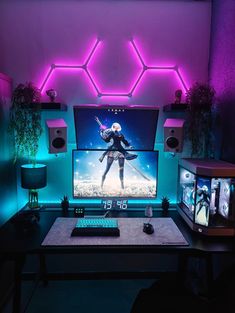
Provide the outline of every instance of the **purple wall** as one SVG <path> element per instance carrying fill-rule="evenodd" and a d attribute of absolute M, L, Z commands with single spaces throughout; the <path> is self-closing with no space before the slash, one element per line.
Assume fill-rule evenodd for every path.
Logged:
<path fill-rule="evenodd" d="M 221 158 L 231 162 L 235 163 L 235 138 L 234 134 L 235 128 L 234 124 L 235 116 L 235 35 L 234 37 L 235 29 L 235 0 L 229 0 L 223 1 L 217 0 L 213 0 L 212 21 L 211 53 L 210 60 L 210 78 L 211 84 L 215 87 L 217 99 L 217 103 L 221 111 L 221 137 L 222 147 Z"/>
<path fill-rule="evenodd" d="M 139 62 L 128 41 L 130 37 L 134 38 L 147 65 L 162 65 L 171 66 L 178 65 L 188 86 L 197 81 L 207 82 L 208 76 L 208 67 L 211 5 L 207 2 L 183 1 L 47 1 L 11 1 L 0 2 L 0 30 L 1 50 L 0 69 L 13 77 L 15 83 L 30 81 L 40 85 L 49 67 L 53 63 L 79 64 L 83 63 L 92 44 L 97 37 L 101 38 L 102 42 L 90 64 L 93 74 L 103 91 L 109 90 L 126 91 L 133 82 L 141 67 Z M 69 105 L 68 112 L 55 112 L 43 113 L 43 118 L 59 118 L 63 117 L 68 125 L 68 153 L 56 156 L 47 154 L 47 143 L 45 133 L 41 140 L 41 144 L 38 159 L 48 163 L 49 181 L 48 187 L 41 191 L 41 199 L 48 200 L 49 196 L 52 201 L 60 199 L 60 195 L 67 194 L 71 197 L 71 151 L 75 146 L 75 139 L 72 110 L 73 104 L 96 103 L 130 103 L 162 106 L 174 100 L 174 91 L 182 86 L 174 71 L 152 71 L 146 72 L 135 94 L 131 99 L 124 98 L 98 98 L 86 74 L 80 70 L 74 71 L 61 69 L 54 72 L 45 89 L 53 87 L 58 91 L 58 98 Z M 156 148 L 160 150 L 159 188 L 158 193 L 159 198 L 167 193 L 171 199 L 175 200 L 176 190 L 178 156 L 170 158 L 163 153 L 163 123 L 168 116 L 161 111 L 158 126 Z M 58 173 L 58 168 L 65 169 Z M 23 192 L 20 187 L 19 193 Z"/>
<path fill-rule="evenodd" d="M 15 171 L 16 169 L 13 161 L 14 157 L 11 144 L 9 144 L 11 138 L 6 130 L 8 126 L 10 102 L 12 90 L 12 82 L 11 78 L 1 73 L 0 74 L 0 201 L 1 205 L 0 214 L 0 226 L 9 219 L 9 217 L 17 212 L 17 205 L 16 182 L 16 175 Z"/>
<path fill-rule="evenodd" d="M 185 2 L 123 1 L 98 1 L 94 2 L 86 1 L 7 1 L 1 5 L 1 24 L 2 58 L 0 62 L 0 68 L 14 78 L 15 83 L 31 80 L 39 86 L 51 63 L 58 63 L 81 64 L 84 60 L 96 37 L 101 38 L 102 42 L 94 57 L 91 61 L 91 69 L 97 79 L 101 89 L 107 90 L 114 89 L 118 90 L 127 89 L 137 75 L 140 65 L 128 42 L 129 38 L 135 38 L 148 65 L 178 65 L 182 71 L 188 86 L 196 80 L 206 81 L 207 77 L 208 51 L 208 43 L 210 28 L 210 4 L 206 3 Z M 173 100 L 175 87 L 182 87 L 173 72 L 150 72 L 144 77 L 135 97 L 130 101 L 135 103 L 162 104 Z M 68 102 L 97 102 L 96 94 L 88 80 L 81 71 L 73 72 L 58 70 L 47 87 L 51 84 L 56 87 L 59 92 L 59 96 Z M 104 103 L 111 100 L 103 98 L 100 102 Z"/>

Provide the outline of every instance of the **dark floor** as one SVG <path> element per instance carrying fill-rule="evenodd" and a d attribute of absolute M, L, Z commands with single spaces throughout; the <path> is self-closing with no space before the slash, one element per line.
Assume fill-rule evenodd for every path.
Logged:
<path fill-rule="evenodd" d="M 227 273 L 218 280 L 214 295 L 210 298 L 196 294 L 193 289 L 193 278 L 188 285 L 175 278 L 175 276 L 156 280 L 152 280 L 148 279 L 144 280 L 93 280 L 67 281 L 50 281 L 48 286 L 44 288 L 43 283 L 23 282 L 22 287 L 22 313 L 88 313 L 146 313 L 150 312 L 179 313 L 196 313 L 200 312 L 205 313 L 222 313 L 226 308 L 226 313 L 234 313 L 235 303 L 235 270 Z M 10 300 L 1 313 L 12 313 L 12 304 Z"/>
<path fill-rule="evenodd" d="M 205 265 L 202 259 L 193 258 L 189 264 L 186 276 L 185 275 L 183 281 L 176 272 L 164 272 L 162 278 L 157 279 L 111 280 L 50 281 L 48 286 L 44 287 L 41 281 L 37 283 L 30 281 L 23 281 L 22 286 L 22 313 L 78 313 L 132 313 L 165 312 L 183 313 L 206 312 L 221 313 L 226 307 L 226 313 L 235 313 L 235 264 L 234 260 L 227 260 L 230 266 L 224 266 L 224 270 L 220 272 L 217 271 L 211 290 L 213 290 L 212 299 L 208 299 L 208 284 L 206 278 Z M 12 302 L 10 299 L 1 313 L 12 313 Z M 221 264 L 218 259 L 214 264 L 214 268 L 217 268 L 216 263 Z M 35 264 L 36 259 L 32 259 L 29 264 Z M 53 267 L 56 271 L 56 262 Z M 152 306 L 158 309 L 151 310 Z M 161 306 L 164 310 L 158 310 Z M 168 264 L 166 259 L 164 264 Z"/>
<path fill-rule="evenodd" d="M 129 313 L 136 297 L 139 291 L 143 288 L 147 288 L 151 286 L 154 280 L 117 280 L 113 281 L 109 280 L 99 280 L 95 281 L 91 280 L 84 280 L 82 281 L 51 281 L 47 287 L 44 287 L 40 282 L 34 290 L 34 285 L 30 282 L 23 282 L 23 293 L 22 297 L 23 301 L 23 308 L 22 312 L 31 313 L 50 313 L 54 312 L 59 313 L 78 313 L 109 313 Z M 11 302 L 6 305 L 6 306 L 2 313 L 11 313 Z M 32 295 L 30 300 L 31 293 Z"/>

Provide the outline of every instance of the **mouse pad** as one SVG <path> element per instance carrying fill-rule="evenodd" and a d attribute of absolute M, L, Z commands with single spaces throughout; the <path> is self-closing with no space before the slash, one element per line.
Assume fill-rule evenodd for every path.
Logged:
<path fill-rule="evenodd" d="M 42 243 L 42 246 L 69 246 L 73 245 L 77 246 L 86 245 L 166 245 L 189 245 L 177 226 L 171 218 L 152 218 L 150 222 L 154 228 L 154 233 L 150 235 L 143 232 L 143 223 L 149 222 L 149 218 L 116 218 L 120 231 L 120 237 L 71 237 L 71 233 L 79 218 L 66 218 L 58 217 L 55 221 Z"/>

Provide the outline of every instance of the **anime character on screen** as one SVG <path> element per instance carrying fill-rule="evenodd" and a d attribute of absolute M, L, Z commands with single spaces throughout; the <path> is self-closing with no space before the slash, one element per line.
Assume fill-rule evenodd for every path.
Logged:
<path fill-rule="evenodd" d="M 123 143 L 127 148 L 132 149 L 130 143 L 126 140 L 124 136 L 121 132 L 121 126 L 118 122 L 113 123 L 111 127 L 108 128 L 100 122 L 99 118 L 95 117 L 96 122 L 99 124 L 100 128 L 99 132 L 102 139 L 107 143 L 112 143 L 107 149 L 101 156 L 98 161 L 102 162 L 106 155 L 107 157 L 107 162 L 105 170 L 102 176 L 101 188 L 103 186 L 106 176 L 110 169 L 112 165 L 114 160 L 117 160 L 119 165 L 119 176 L 121 184 L 121 188 L 124 189 L 124 166 L 125 160 L 132 160 L 137 158 L 137 154 L 130 153 L 124 148 Z"/>
<path fill-rule="evenodd" d="M 207 219 L 209 207 L 210 205 L 210 196 L 208 187 L 205 185 L 202 186 L 202 187 L 197 190 L 197 195 L 201 197 L 200 198 L 197 202 L 196 205 L 197 210 L 196 214 L 199 215 L 200 211 L 204 208 L 205 212 L 205 218 Z"/>

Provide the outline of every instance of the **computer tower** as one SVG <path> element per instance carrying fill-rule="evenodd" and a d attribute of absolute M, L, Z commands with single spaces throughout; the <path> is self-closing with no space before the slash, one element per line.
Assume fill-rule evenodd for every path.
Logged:
<path fill-rule="evenodd" d="M 235 236 L 235 165 L 227 162 L 215 160 L 191 159 L 184 158 L 179 161 L 178 194 L 178 202 L 177 206 L 180 214 L 190 227 L 194 231 L 210 236 Z"/>

